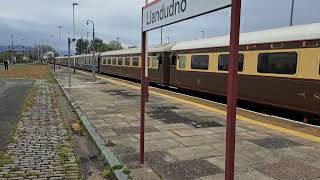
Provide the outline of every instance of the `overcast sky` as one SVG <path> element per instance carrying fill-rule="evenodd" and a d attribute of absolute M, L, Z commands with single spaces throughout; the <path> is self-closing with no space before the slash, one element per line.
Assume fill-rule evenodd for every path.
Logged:
<path fill-rule="evenodd" d="M 66 40 L 68 36 L 72 36 L 72 3 L 77 1 L 80 5 L 75 7 L 76 37 L 79 38 L 82 34 L 86 39 L 86 31 L 91 32 L 92 27 L 87 27 L 85 23 L 88 18 L 95 22 L 96 32 L 96 36 L 101 38 L 106 41 L 113 40 L 119 37 L 121 42 L 126 45 L 140 45 L 141 10 L 144 0 L 27 0 L 1 0 L 0 13 L 0 45 L 9 45 L 10 41 L 10 34 L 14 34 L 14 44 L 34 45 L 36 43 L 50 44 L 58 49 L 58 26 L 62 25 L 61 42 L 61 47 L 64 51 L 67 46 Z M 241 32 L 261 30 L 289 25 L 290 19 L 291 4 L 292 0 L 242 0 Z M 163 28 L 163 41 L 167 42 L 169 37 L 170 42 L 195 39 L 202 36 L 201 30 L 205 32 L 206 37 L 228 34 L 230 26 L 230 8 L 226 9 Z M 294 24 L 304 24 L 320 22 L 320 0 L 295 0 L 294 19 Z M 151 44 L 156 44 L 160 43 L 160 30 L 155 30 L 149 33 L 149 40 Z"/>

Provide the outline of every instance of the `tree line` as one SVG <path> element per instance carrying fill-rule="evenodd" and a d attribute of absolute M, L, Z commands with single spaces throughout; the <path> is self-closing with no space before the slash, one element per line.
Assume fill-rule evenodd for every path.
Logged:
<path fill-rule="evenodd" d="M 83 39 L 78 39 L 76 43 L 76 54 L 84 54 L 91 53 L 93 50 L 93 43 L 95 46 L 95 51 L 98 52 L 103 52 L 107 51 L 118 50 L 123 49 L 123 48 L 120 42 L 114 40 L 106 43 L 104 43 L 102 39 L 98 38 L 95 38 L 94 44 L 92 39 L 89 43 L 87 40 Z"/>

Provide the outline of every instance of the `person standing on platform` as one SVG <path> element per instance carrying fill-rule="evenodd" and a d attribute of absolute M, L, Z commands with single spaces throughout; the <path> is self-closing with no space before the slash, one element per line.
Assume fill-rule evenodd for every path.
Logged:
<path fill-rule="evenodd" d="M 4 60 L 5 71 L 6 70 L 7 71 L 9 66 L 9 62 L 6 60 Z"/>

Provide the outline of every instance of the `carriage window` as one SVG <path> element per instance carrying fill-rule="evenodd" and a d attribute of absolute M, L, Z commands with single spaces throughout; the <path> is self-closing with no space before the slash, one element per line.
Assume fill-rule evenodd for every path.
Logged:
<path fill-rule="evenodd" d="M 125 64 L 126 66 L 130 66 L 130 58 L 125 58 Z"/>
<path fill-rule="evenodd" d="M 111 65 L 112 63 L 112 62 L 111 58 L 108 58 L 107 60 L 107 64 Z"/>
<path fill-rule="evenodd" d="M 158 64 L 161 65 L 162 65 L 162 56 L 159 56 L 158 59 Z"/>
<path fill-rule="evenodd" d="M 150 57 L 146 58 L 148 59 L 148 67 L 152 67 L 151 57 L 150 59 Z"/>
<path fill-rule="evenodd" d="M 159 64 L 157 56 L 152 56 L 151 59 L 151 63 L 152 61 L 151 67 L 156 68 L 158 68 L 158 62 Z"/>
<path fill-rule="evenodd" d="M 157 56 L 149 56 L 148 59 L 148 67 L 153 68 L 157 68 L 158 66 L 158 61 Z"/>
<path fill-rule="evenodd" d="M 123 64 L 123 58 L 118 58 L 118 65 L 122 66 Z"/>
<path fill-rule="evenodd" d="M 220 56 L 219 54 L 218 61 L 218 70 L 223 71 L 228 71 L 229 55 L 230 54 L 221 54 Z M 243 54 L 239 54 L 238 69 L 238 71 L 242 72 L 243 70 L 244 60 L 244 56 Z"/>
<path fill-rule="evenodd" d="M 107 60 L 105 58 L 103 61 L 103 64 L 107 64 Z"/>
<path fill-rule="evenodd" d="M 139 58 L 138 57 L 134 57 L 133 59 L 132 57 L 132 66 L 139 66 Z"/>
<path fill-rule="evenodd" d="M 258 72 L 263 73 L 285 74 L 295 74 L 297 69 L 297 56 L 298 56 L 296 52 L 282 52 L 278 53 L 263 53 L 259 54 L 258 67 Z"/>
<path fill-rule="evenodd" d="M 191 68 L 194 69 L 204 70 L 208 70 L 209 66 L 209 55 L 193 55 L 191 59 Z"/>
<path fill-rule="evenodd" d="M 185 69 L 186 67 L 186 56 L 178 56 L 179 60 L 179 69 Z"/>
<path fill-rule="evenodd" d="M 112 65 L 117 65 L 117 58 L 112 58 Z"/>
<path fill-rule="evenodd" d="M 172 65 L 172 66 L 176 66 L 176 60 L 177 62 L 176 57 L 177 56 L 172 56 L 172 63 L 171 61 Z"/>

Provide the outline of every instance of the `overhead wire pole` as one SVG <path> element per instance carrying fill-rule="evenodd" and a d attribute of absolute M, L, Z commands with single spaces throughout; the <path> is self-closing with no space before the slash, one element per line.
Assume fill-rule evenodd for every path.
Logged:
<path fill-rule="evenodd" d="M 237 76 L 238 68 L 239 46 L 240 27 L 241 5 L 241 0 L 232 0 L 231 13 L 231 26 L 229 58 L 228 79 L 228 84 L 227 115 L 227 127 L 226 138 L 225 171 L 225 180 L 234 180 L 234 173 L 235 151 L 235 143 L 236 117 L 237 95 Z"/>
<path fill-rule="evenodd" d="M 11 35 L 11 49 L 12 53 L 11 51 L 12 55 L 11 53 L 12 57 L 11 58 L 13 64 L 14 58 L 14 53 L 13 40 L 13 35 Z"/>
<path fill-rule="evenodd" d="M 291 11 L 290 22 L 290 26 L 294 25 L 293 24 L 293 21 L 294 9 L 295 0 L 292 0 Z"/>
<path fill-rule="evenodd" d="M 93 45 L 92 44 L 93 50 L 93 59 L 91 65 L 92 63 L 92 79 L 94 83 L 96 81 L 95 74 L 95 64 L 96 60 L 95 53 L 95 26 L 93 21 L 89 20 L 87 20 L 87 25 L 88 27 L 89 23 L 92 23 L 93 27 L 93 33 L 92 31 L 93 35 L 93 41 L 92 39 Z"/>

